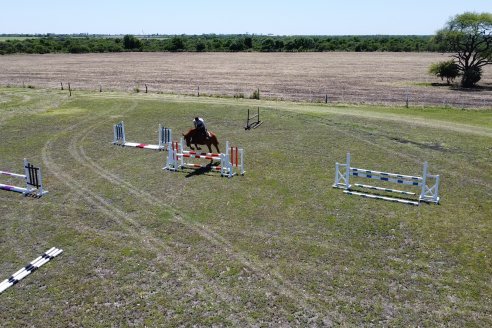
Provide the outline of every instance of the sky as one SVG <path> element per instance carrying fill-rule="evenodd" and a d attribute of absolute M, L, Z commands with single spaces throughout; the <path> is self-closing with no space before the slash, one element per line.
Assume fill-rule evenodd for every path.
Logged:
<path fill-rule="evenodd" d="M 209 34 L 316 35 L 431 35 L 444 26 L 451 17 L 468 11 L 477 12 L 492 12 L 492 0 L 302 0 L 298 1 L 286 0 L 251 0 L 247 1 L 221 0 L 176 0 L 172 1 L 144 0 L 32 0 L 14 1 L 2 0 L 0 7 L 0 34 L 43 34 L 47 33 L 66 34 L 78 33 L 101 34 L 189 34 Z"/>

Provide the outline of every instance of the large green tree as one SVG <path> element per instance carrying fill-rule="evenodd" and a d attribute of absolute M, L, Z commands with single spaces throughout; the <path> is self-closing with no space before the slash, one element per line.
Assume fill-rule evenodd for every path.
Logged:
<path fill-rule="evenodd" d="M 435 40 L 441 47 L 445 51 L 450 51 L 458 66 L 462 77 L 461 84 L 464 87 L 473 87 L 481 79 L 482 67 L 492 63 L 492 13 L 480 13 L 466 12 L 450 19 L 447 23 L 444 28 L 436 33 Z"/>

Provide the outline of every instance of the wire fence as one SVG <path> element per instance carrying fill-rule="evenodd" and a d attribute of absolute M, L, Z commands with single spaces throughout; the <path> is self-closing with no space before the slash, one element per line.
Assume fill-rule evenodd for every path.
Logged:
<path fill-rule="evenodd" d="M 436 107 L 462 109 L 492 109 L 492 88 L 479 88 L 472 90 L 455 89 L 438 87 L 436 91 L 429 91 L 429 88 L 354 88 L 346 85 L 335 88 L 324 90 L 322 88 L 310 89 L 304 87 L 288 86 L 269 86 L 262 88 L 251 85 L 247 86 L 226 87 L 222 84 L 204 83 L 199 85 L 191 82 L 175 81 L 168 83 L 147 83 L 143 81 L 110 83 L 94 83 L 90 81 L 84 81 L 71 83 L 44 81 L 28 81 L 8 84 L 5 87 L 42 88 L 65 90 L 70 95 L 78 90 L 97 92 L 118 92 L 168 94 L 201 97 L 215 97 L 245 99 L 260 99 L 265 100 L 322 103 L 333 105 L 347 104 L 358 105 L 377 105 L 415 108 Z"/>

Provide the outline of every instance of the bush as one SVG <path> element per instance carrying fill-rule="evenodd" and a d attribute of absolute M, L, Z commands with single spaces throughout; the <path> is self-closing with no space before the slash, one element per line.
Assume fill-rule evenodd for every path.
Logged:
<path fill-rule="evenodd" d="M 475 86 L 476 83 L 480 81 L 482 72 L 480 67 L 471 67 L 464 71 L 463 74 L 461 82 L 462 87 L 469 88 Z"/>
<path fill-rule="evenodd" d="M 123 39 L 123 45 L 126 50 L 131 50 L 138 49 L 142 48 L 142 44 L 141 40 L 132 35 L 125 35 Z"/>
<path fill-rule="evenodd" d="M 69 46 L 68 51 L 73 54 L 87 53 L 91 52 L 90 51 L 89 47 L 85 45 L 73 44 Z"/>
<path fill-rule="evenodd" d="M 454 80 L 458 75 L 459 77 L 459 66 L 453 61 L 455 60 L 449 60 L 431 64 L 430 68 L 429 69 L 429 74 L 434 75 L 441 78 L 443 81 L 445 77 L 448 85 L 449 84 L 454 81 Z"/>
<path fill-rule="evenodd" d="M 168 50 L 172 52 L 176 52 L 185 50 L 185 43 L 183 38 L 179 37 L 174 37 L 171 39 L 171 43 L 169 46 Z"/>
<path fill-rule="evenodd" d="M 254 91 L 250 97 L 250 99 L 254 99 L 259 100 L 260 98 L 260 90 L 258 89 Z"/>
<path fill-rule="evenodd" d="M 196 44 L 195 48 L 197 52 L 204 52 L 206 50 L 206 46 L 204 42 L 200 41 Z"/>

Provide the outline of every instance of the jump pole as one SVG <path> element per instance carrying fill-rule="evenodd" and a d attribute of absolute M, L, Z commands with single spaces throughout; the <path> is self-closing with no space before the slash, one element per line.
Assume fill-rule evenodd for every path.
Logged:
<path fill-rule="evenodd" d="M 63 252 L 64 250 L 53 247 L 32 261 L 27 265 L 0 283 L 0 293 L 4 292 L 7 289 L 20 281 L 31 273 L 35 271 L 40 267 L 49 261 Z"/>

